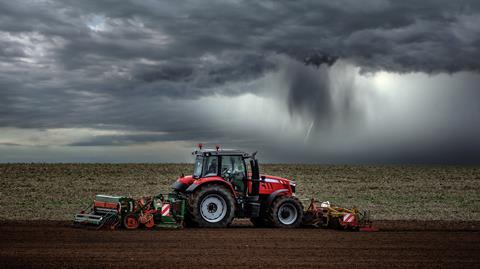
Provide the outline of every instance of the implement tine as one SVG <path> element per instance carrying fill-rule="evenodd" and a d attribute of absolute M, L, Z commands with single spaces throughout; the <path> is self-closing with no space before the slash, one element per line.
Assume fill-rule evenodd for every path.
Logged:
<path fill-rule="evenodd" d="M 107 227 L 111 228 L 118 223 L 118 217 L 116 213 L 108 213 L 108 214 L 104 216 L 104 218 L 100 224 L 95 228 L 98 230 L 106 226 Z"/>

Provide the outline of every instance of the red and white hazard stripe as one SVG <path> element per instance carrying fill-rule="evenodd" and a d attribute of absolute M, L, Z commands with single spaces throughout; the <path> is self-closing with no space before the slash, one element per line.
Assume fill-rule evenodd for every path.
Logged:
<path fill-rule="evenodd" d="M 343 215 L 343 222 L 349 223 L 354 221 L 354 215 L 355 214 L 347 213 Z"/>
<path fill-rule="evenodd" d="M 162 216 L 170 216 L 170 204 L 164 204 L 163 203 L 161 212 Z"/>

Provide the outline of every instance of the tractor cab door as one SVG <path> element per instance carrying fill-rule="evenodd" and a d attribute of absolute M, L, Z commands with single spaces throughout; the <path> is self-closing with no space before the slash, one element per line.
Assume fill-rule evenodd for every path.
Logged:
<path fill-rule="evenodd" d="M 222 156 L 221 167 L 221 175 L 225 180 L 230 182 L 238 193 L 244 194 L 245 190 L 246 174 L 247 176 L 245 163 L 241 155 L 237 156 L 233 155 L 231 156 Z"/>
<path fill-rule="evenodd" d="M 205 177 L 218 176 L 219 172 L 218 167 L 218 157 L 216 156 L 210 156 L 205 158 L 205 166 L 203 176 Z"/>

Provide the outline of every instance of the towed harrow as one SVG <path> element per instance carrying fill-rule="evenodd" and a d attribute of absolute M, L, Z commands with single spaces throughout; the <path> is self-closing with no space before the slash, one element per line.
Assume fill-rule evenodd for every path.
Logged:
<path fill-rule="evenodd" d="M 312 198 L 308 207 L 303 216 L 303 220 L 302 224 L 305 226 L 310 226 L 318 228 L 329 228 L 343 230 L 360 231 L 376 231 L 379 229 L 372 227 L 372 222 L 370 218 L 370 213 L 367 211 L 360 211 L 356 208 L 349 209 L 342 207 L 331 205 L 329 201 L 321 202 L 313 198 Z"/>

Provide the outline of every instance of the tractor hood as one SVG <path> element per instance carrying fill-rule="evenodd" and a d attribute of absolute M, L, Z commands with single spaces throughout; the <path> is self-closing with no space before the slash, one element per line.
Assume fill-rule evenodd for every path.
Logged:
<path fill-rule="evenodd" d="M 274 183 L 289 184 L 290 180 L 288 179 L 276 176 L 261 174 L 260 173 L 260 177 L 262 181 L 271 182 L 269 183 Z"/>
<path fill-rule="evenodd" d="M 190 185 L 194 184 L 200 184 L 208 181 L 223 180 L 222 178 L 217 176 L 205 178 L 194 178 L 193 175 L 183 176 L 178 178 L 170 187 L 175 191 L 181 192 L 185 192 Z M 290 188 L 294 193 L 296 184 L 295 181 L 280 177 L 276 176 L 268 175 L 264 174 L 260 174 L 261 183 L 268 183 L 271 184 L 267 186 L 275 185 L 279 186 L 277 187 L 284 186 L 280 188 L 286 188 L 286 189 Z M 248 177 L 251 178 L 251 174 L 249 173 Z"/>
<path fill-rule="evenodd" d="M 296 183 L 294 180 L 290 180 L 285 178 L 270 175 L 260 174 L 260 194 L 265 194 L 269 192 L 269 189 L 290 189 L 294 194 L 296 190 Z"/>

